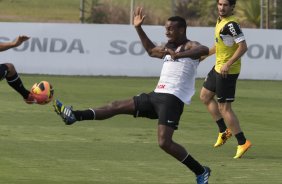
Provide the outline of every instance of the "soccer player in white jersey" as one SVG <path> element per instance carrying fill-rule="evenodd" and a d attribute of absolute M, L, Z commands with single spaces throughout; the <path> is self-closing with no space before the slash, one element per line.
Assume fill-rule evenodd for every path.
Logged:
<path fill-rule="evenodd" d="M 77 121 L 90 120 L 102 120 L 107 119 L 119 114 L 127 114 L 136 117 L 146 117 L 152 119 L 158 119 L 158 141 L 160 148 L 185 165 L 196 175 L 196 180 L 198 184 L 207 184 L 210 173 L 210 168 L 202 165 L 192 157 L 183 146 L 173 141 L 172 137 L 174 132 L 178 127 L 180 117 L 183 111 L 184 103 L 189 104 L 194 93 L 194 87 L 196 72 L 200 57 L 208 54 L 208 48 L 195 41 L 188 40 L 186 36 L 186 20 L 177 16 L 169 18 L 165 24 L 166 34 L 168 40 L 165 46 L 156 46 L 146 35 L 141 26 L 145 18 L 142 12 L 142 8 L 137 8 L 134 14 L 134 25 L 144 47 L 150 56 L 163 59 L 163 65 L 159 81 L 154 91 L 149 93 L 143 93 L 127 100 L 115 101 L 105 106 L 97 108 L 92 108 L 80 111 L 74 110 L 69 106 L 64 106 L 58 99 L 54 103 L 55 111 L 59 114 L 67 125 L 70 125 Z"/>

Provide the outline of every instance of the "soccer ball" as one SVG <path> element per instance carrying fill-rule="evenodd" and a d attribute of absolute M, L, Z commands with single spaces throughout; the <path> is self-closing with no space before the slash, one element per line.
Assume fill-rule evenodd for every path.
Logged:
<path fill-rule="evenodd" d="M 39 95 L 40 97 L 40 101 L 36 102 L 39 104 L 43 104 L 41 105 L 49 103 L 52 99 L 54 94 L 54 90 L 52 85 L 47 81 L 42 81 L 38 83 L 36 83 L 34 84 L 31 89 L 31 92 L 35 94 L 35 95 Z"/>

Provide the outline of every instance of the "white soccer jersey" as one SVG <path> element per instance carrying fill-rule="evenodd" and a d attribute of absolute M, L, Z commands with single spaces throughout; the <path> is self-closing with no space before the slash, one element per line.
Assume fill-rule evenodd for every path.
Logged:
<path fill-rule="evenodd" d="M 164 62 L 161 73 L 160 78 L 154 92 L 159 93 L 166 93 L 175 95 L 177 97 L 186 104 L 190 104 L 192 96 L 194 95 L 195 91 L 195 80 L 197 72 L 197 68 L 199 64 L 199 60 L 194 60 L 190 58 L 181 58 L 174 60 L 172 59 L 170 55 L 166 55 L 164 58 Z"/>

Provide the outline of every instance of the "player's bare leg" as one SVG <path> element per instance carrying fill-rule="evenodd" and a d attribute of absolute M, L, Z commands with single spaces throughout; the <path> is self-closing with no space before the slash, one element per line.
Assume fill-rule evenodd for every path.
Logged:
<path fill-rule="evenodd" d="M 234 136 L 235 134 L 236 140 L 237 138 L 238 144 L 236 154 L 234 157 L 235 159 L 239 158 L 243 157 L 242 156 L 252 145 L 250 141 L 246 139 L 244 134 L 241 129 L 238 118 L 237 117 L 231 107 L 231 103 L 220 103 L 219 106 L 220 111 L 224 118 L 228 124 L 228 125 L 231 129 Z"/>
<path fill-rule="evenodd" d="M 226 143 L 226 142 L 232 135 L 232 134 L 229 128 L 227 128 L 225 122 L 219 109 L 218 104 L 214 98 L 215 97 L 215 93 L 203 87 L 201 90 L 200 97 L 201 101 L 205 104 L 209 112 L 214 120 L 217 124 L 219 129 L 219 133 L 216 141 L 214 145 L 215 148 L 220 146 Z"/>
<path fill-rule="evenodd" d="M 215 93 L 211 91 L 210 91 L 203 87 L 201 90 L 200 95 L 200 99 L 207 108 L 208 111 L 211 115 L 214 120 L 215 121 L 216 121 L 222 118 L 222 117 L 219 110 L 218 105 L 214 98 L 215 97 Z"/>
<path fill-rule="evenodd" d="M 183 164 L 193 172 L 194 172 L 197 177 L 197 183 L 207 183 L 207 181 L 211 171 L 209 167 L 203 166 L 188 153 L 184 147 L 177 143 L 172 140 L 173 132 L 174 134 L 174 129 L 170 127 L 165 125 L 159 124 L 158 127 L 158 142 L 161 149 L 175 158 Z"/>
<path fill-rule="evenodd" d="M 35 97 L 31 95 L 30 91 L 25 88 L 13 64 L 11 63 L 3 63 L 5 64 L 0 64 L 0 80 L 6 79 L 7 83 L 16 91 L 22 96 L 26 103 L 30 103 L 28 104 L 34 103 L 36 102 Z"/>
<path fill-rule="evenodd" d="M 220 112 L 222 115 L 224 119 L 228 125 L 228 126 L 232 131 L 233 135 L 235 135 L 241 132 L 242 131 L 240 125 L 239 126 L 239 121 L 237 117 L 231 107 L 231 103 L 219 103 L 218 107 L 219 107 Z"/>
<path fill-rule="evenodd" d="M 135 110 L 134 100 L 132 99 L 128 99 L 126 100 L 114 101 L 104 106 L 96 108 L 91 108 L 86 110 L 78 111 L 74 111 L 71 106 L 64 106 L 59 100 L 55 100 L 53 105 L 55 110 L 62 118 L 65 123 L 65 124 L 70 125 L 77 121 L 90 120 L 102 120 L 107 119 L 119 114 L 124 114 L 133 115 L 133 114 Z"/>
<path fill-rule="evenodd" d="M 134 100 L 132 99 L 128 99 L 126 100 L 114 101 L 104 106 L 97 108 L 93 108 L 95 112 L 95 120 L 102 120 L 107 119 L 119 114 L 126 114 L 133 115 L 133 114 L 135 110 Z"/>

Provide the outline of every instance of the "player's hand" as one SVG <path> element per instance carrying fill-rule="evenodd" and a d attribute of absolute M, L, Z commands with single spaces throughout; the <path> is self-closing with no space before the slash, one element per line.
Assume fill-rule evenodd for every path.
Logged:
<path fill-rule="evenodd" d="M 230 67 L 227 63 L 225 64 L 221 67 L 220 72 L 223 78 L 226 78 L 230 68 Z"/>
<path fill-rule="evenodd" d="M 157 46 L 153 48 L 150 50 L 150 55 L 151 57 L 164 58 L 164 57 L 167 53 L 167 52 L 163 46 Z"/>
<path fill-rule="evenodd" d="M 23 35 L 19 36 L 18 36 L 14 42 L 14 46 L 16 47 L 20 45 L 25 41 L 29 39 L 30 37 Z"/>
<path fill-rule="evenodd" d="M 165 48 L 165 51 L 170 55 L 173 60 L 177 59 L 176 56 L 177 53 L 173 50 L 168 48 Z"/>
<path fill-rule="evenodd" d="M 134 12 L 133 23 L 133 25 L 136 27 L 140 27 L 142 25 L 145 18 L 145 15 L 143 15 L 143 9 L 139 7 L 138 6 Z"/>

